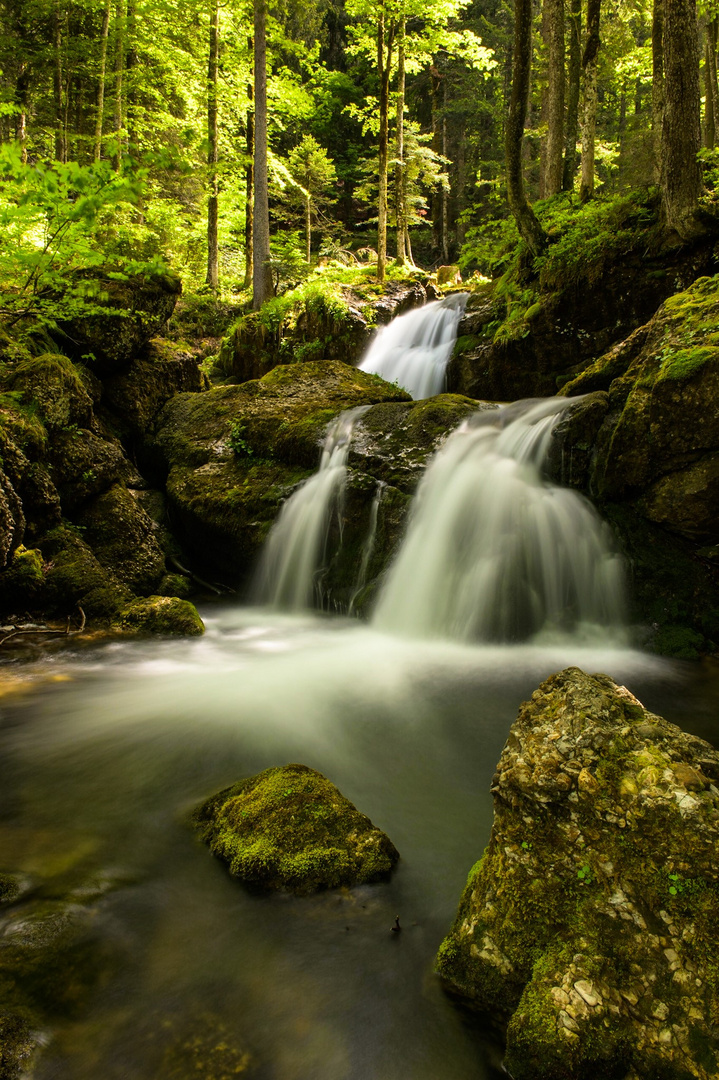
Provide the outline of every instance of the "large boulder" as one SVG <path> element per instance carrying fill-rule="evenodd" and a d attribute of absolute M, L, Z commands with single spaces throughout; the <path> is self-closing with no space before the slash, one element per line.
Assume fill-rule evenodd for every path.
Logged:
<path fill-rule="evenodd" d="M 325 777 L 304 765 L 292 764 L 284 767 L 269 769 L 218 793 L 196 810 L 194 820 L 201 836 L 215 854 L 227 862 L 231 873 L 248 884 L 258 887 L 304 894 L 325 888 L 355 885 L 387 878 L 400 856 L 390 840 Z"/>
<path fill-rule="evenodd" d="M 663 1079 L 709 1080 L 719 1072 L 719 980 L 715 962 L 719 921 L 719 871 L 715 856 L 719 832 L 719 755 L 706 743 L 647 711 L 630 692 L 604 675 L 590 676 L 572 667 L 548 679 L 521 708 L 500 759 L 492 785 L 495 813 L 489 847 L 471 872 L 454 925 L 439 951 L 438 969 L 447 987 L 474 1007 L 492 1013 L 507 1024 L 506 1068 L 516 1080 Z"/>
<path fill-rule="evenodd" d="M 711 650 L 719 641 L 719 308 L 719 277 L 703 278 L 665 302 L 651 321 L 565 386 L 561 392 L 569 396 L 585 395 L 556 428 L 550 467 L 555 475 L 592 495 L 616 526 L 634 572 L 639 617 L 655 627 L 667 641 L 676 641 L 683 624 L 695 635 L 697 647 Z"/>

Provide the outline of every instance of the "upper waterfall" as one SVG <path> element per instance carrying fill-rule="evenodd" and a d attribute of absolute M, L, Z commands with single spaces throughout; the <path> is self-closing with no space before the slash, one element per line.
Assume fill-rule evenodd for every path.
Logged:
<path fill-rule="evenodd" d="M 400 315 L 378 331 L 359 366 L 361 370 L 379 375 L 388 382 L 395 382 L 410 393 L 414 399 L 427 398 L 443 392 L 445 388 L 445 371 L 456 339 L 458 325 L 462 318 L 469 293 L 455 293 L 443 299 Z"/>
<path fill-rule="evenodd" d="M 558 415 L 577 399 L 548 399 L 518 402 L 496 411 L 474 414 L 454 432 L 434 458 L 420 484 L 407 533 L 381 593 L 373 621 L 379 628 L 420 637 L 445 637 L 470 641 L 514 641 L 545 635 L 612 634 L 621 637 L 624 617 L 622 560 L 613 548 L 611 533 L 585 497 L 545 481 L 541 468 Z"/>

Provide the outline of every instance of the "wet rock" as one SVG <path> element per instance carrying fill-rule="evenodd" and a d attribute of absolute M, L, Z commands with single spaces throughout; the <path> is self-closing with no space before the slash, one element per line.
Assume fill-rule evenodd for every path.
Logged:
<path fill-rule="evenodd" d="M 72 615 L 80 605 L 88 618 L 104 622 L 111 621 L 132 598 L 131 592 L 113 573 L 102 566 L 84 540 L 70 527 L 63 525 L 51 531 L 40 541 L 39 546 L 45 561 L 45 597 L 49 611 L 65 616 Z"/>
<path fill-rule="evenodd" d="M 115 626 L 123 632 L 139 635 L 178 636 L 201 636 L 204 632 L 204 625 L 194 605 L 187 601 L 174 596 L 158 596 L 135 600 L 123 608 Z"/>
<path fill-rule="evenodd" d="M 105 379 L 103 383 L 103 404 L 117 418 L 121 429 L 136 439 L 147 432 L 162 408 L 176 392 L 199 392 L 207 388 L 206 378 L 201 371 L 197 356 L 162 338 L 155 338 L 149 345 L 146 356 L 134 358 L 128 368 Z"/>
<path fill-rule="evenodd" d="M 648 712 L 630 692 L 604 675 L 590 676 L 572 667 L 548 679 L 521 708 L 492 780 L 495 814 L 489 848 L 471 872 L 454 925 L 440 950 L 437 967 L 447 987 L 476 1007 L 498 1015 L 507 1025 L 506 1067 L 517 1080 L 578 1080 L 587 1076 L 647 1078 L 688 1076 L 709 1080 L 719 1069 L 719 988 L 714 965 L 719 908 L 719 875 L 714 854 L 719 837 L 719 755 L 707 744 Z"/>
<path fill-rule="evenodd" d="M 294 764 L 279 768 L 269 769 L 218 793 L 196 810 L 193 820 L 202 838 L 216 855 L 228 863 L 231 873 L 252 886 L 304 894 L 325 888 L 360 884 L 388 877 L 399 856 L 391 841 L 348 801 L 331 782 L 319 773 L 305 766 Z"/>
<path fill-rule="evenodd" d="M 157 527 L 131 492 L 123 484 L 116 484 L 108 491 L 94 500 L 76 519 L 83 531 L 83 537 L 93 551 L 100 564 L 113 573 L 119 581 L 133 592 L 140 595 L 152 593 L 165 574 L 165 556 L 156 535 Z"/>

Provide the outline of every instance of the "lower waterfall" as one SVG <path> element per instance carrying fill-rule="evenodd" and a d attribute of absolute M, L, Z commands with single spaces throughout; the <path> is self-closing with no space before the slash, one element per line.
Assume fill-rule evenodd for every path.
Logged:
<path fill-rule="evenodd" d="M 445 298 L 399 316 L 378 331 L 359 365 L 360 370 L 379 375 L 388 382 L 395 382 L 410 393 L 414 399 L 428 398 L 445 391 L 445 371 L 456 339 L 458 326 L 462 318 L 469 293 L 455 293 Z"/>
<path fill-rule="evenodd" d="M 554 426 L 563 410 L 576 403 L 576 398 L 518 402 L 494 412 L 477 413 L 452 433 L 431 463 L 418 488 L 406 535 L 380 595 L 373 622 L 379 629 L 419 637 L 442 637 L 465 641 L 511 641 L 558 636 L 622 638 L 625 619 L 622 558 L 613 548 L 610 530 L 583 496 L 545 481 L 541 470 Z"/>
<path fill-rule="evenodd" d="M 321 574 L 325 564 L 327 534 L 333 512 L 341 511 L 346 475 L 346 465 L 353 428 L 360 416 L 367 411 L 368 405 L 345 411 L 331 423 L 325 438 L 319 470 L 295 491 L 285 503 L 264 547 L 254 587 L 254 599 L 283 610 L 296 611 L 322 605 Z"/>

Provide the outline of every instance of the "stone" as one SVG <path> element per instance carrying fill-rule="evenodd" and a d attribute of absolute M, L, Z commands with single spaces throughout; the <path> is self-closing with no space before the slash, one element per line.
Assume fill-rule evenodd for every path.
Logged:
<path fill-rule="evenodd" d="M 188 601 L 174 596 L 152 596 L 134 600 L 123 608 L 113 626 L 122 633 L 140 636 L 152 635 L 161 636 L 201 636 L 204 632 L 204 625 L 194 605 Z"/>
<path fill-rule="evenodd" d="M 350 803 L 326 777 L 304 765 L 291 764 L 266 770 L 214 795 L 195 811 L 193 819 L 200 836 L 217 856 L 227 862 L 231 873 L 249 885 L 269 890 L 285 890 L 302 895 L 326 888 L 355 885 L 387 878 L 400 856 L 389 838 Z"/>
<path fill-rule="evenodd" d="M 142 595 L 153 593 L 165 574 L 165 555 L 156 535 L 158 527 L 131 492 L 123 484 L 116 484 L 108 491 L 94 499 L 77 518 L 78 525 L 83 529 L 83 537 L 93 551 L 100 564 L 113 573 L 117 579 L 134 593 Z"/>
<path fill-rule="evenodd" d="M 491 1013 L 506 1025 L 506 1069 L 517 1080 L 581 1080 L 585 1077 L 691 1077 L 709 1080 L 719 1071 L 719 984 L 715 964 L 719 918 L 719 872 L 714 855 L 719 838 L 719 795 L 707 785 L 719 772 L 719 752 L 645 709 L 632 694 L 605 675 L 590 675 L 572 667 L 547 679 L 521 708 L 499 762 L 492 786 L 495 809 L 489 848 L 470 874 L 453 927 L 441 947 L 436 964 L 445 986 L 472 1006 Z M 481 946 L 490 937 L 493 951 Z"/>

